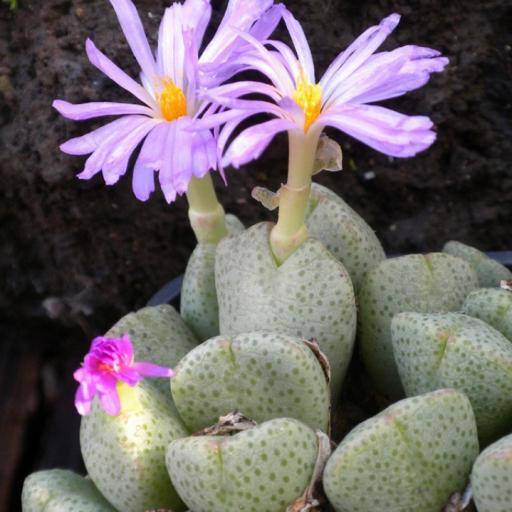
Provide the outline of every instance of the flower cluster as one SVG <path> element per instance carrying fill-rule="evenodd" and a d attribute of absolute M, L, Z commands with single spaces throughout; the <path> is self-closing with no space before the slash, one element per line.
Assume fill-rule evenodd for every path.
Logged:
<path fill-rule="evenodd" d="M 159 30 L 156 58 L 149 45 L 141 21 L 131 0 L 111 0 L 124 34 L 141 69 L 140 80 L 136 81 L 119 68 L 88 39 L 86 49 L 90 62 L 111 79 L 138 99 L 142 104 L 100 102 L 73 104 L 57 99 L 53 106 L 65 117 L 78 121 L 107 115 L 121 117 L 83 136 L 72 139 L 61 145 L 62 151 L 74 155 L 90 155 L 79 178 L 89 179 L 101 171 L 107 184 L 113 185 L 126 173 L 130 157 L 142 141 L 142 147 L 133 169 L 133 189 L 137 199 L 146 200 L 155 189 L 154 174 L 156 170 L 163 193 L 169 203 L 187 191 L 191 178 L 203 178 L 211 170 L 223 170 L 223 165 L 239 166 L 259 156 L 275 135 L 283 131 L 301 131 L 306 135 L 314 152 L 320 131 L 326 126 L 332 126 L 385 154 L 397 157 L 412 156 L 430 146 L 436 140 L 431 120 L 424 116 L 409 116 L 372 104 L 378 101 L 396 97 L 424 85 L 432 73 L 441 71 L 449 61 L 435 50 L 409 45 L 390 51 L 374 53 L 399 23 L 400 15 L 392 14 L 376 26 L 369 28 L 333 61 L 321 79 L 317 83 L 311 51 L 300 24 L 282 4 L 274 5 L 272 0 L 230 0 L 225 15 L 213 37 L 201 53 L 205 31 L 211 16 L 209 0 L 186 0 L 183 4 L 175 3 L 166 9 Z M 252 126 L 237 136 L 223 155 L 226 144 L 239 124 L 256 113 L 267 113 L 275 118 Z M 293 43 L 293 49 L 281 41 L 269 39 L 281 18 L 285 23 Z M 259 71 L 270 82 L 245 80 L 224 83 L 240 72 L 248 69 Z M 253 93 L 266 96 L 268 100 L 243 99 Z"/>
<path fill-rule="evenodd" d="M 270 247 L 279 264 L 307 239 L 305 217 L 311 186 L 311 177 L 316 170 L 320 136 L 325 127 L 333 127 L 383 153 L 395 157 L 410 157 L 428 148 L 436 138 L 431 119 L 424 116 L 408 116 L 373 103 L 397 97 L 426 84 L 432 74 L 443 70 L 449 61 L 434 49 L 409 45 L 389 51 L 377 51 L 399 22 L 400 16 L 394 13 L 367 30 L 335 58 L 322 77 L 317 81 L 312 55 L 302 27 L 286 7 L 271 0 L 229 0 L 225 14 L 212 38 L 207 43 L 204 36 L 213 11 L 209 0 L 189 0 L 174 3 L 165 10 L 159 29 L 156 53 L 151 48 L 133 0 L 110 0 L 127 41 L 141 70 L 138 81 L 129 76 L 87 39 L 86 50 L 90 62 L 114 82 L 134 96 L 140 103 L 93 102 L 77 104 L 55 99 L 53 106 L 64 116 L 75 121 L 114 115 L 118 118 L 82 136 L 71 139 L 61 145 L 61 151 L 74 155 L 89 155 L 79 178 L 89 179 L 101 172 L 107 185 L 115 184 L 127 171 L 133 153 L 140 147 L 133 169 L 133 192 L 138 199 L 146 201 L 155 189 L 155 172 L 167 202 L 173 202 L 179 194 L 187 194 L 190 221 L 199 243 L 215 244 L 228 233 L 224 211 L 217 199 L 209 173 L 217 170 L 225 180 L 224 166 L 238 167 L 260 156 L 277 133 L 288 132 L 290 147 L 288 181 L 274 197 L 279 210 L 279 218 L 270 235 Z M 143 377 L 172 377 L 172 370 L 147 363 L 135 362 L 130 339 L 126 336 L 120 339 L 96 338 L 75 378 L 80 384 L 76 397 L 76 406 L 81 414 L 88 414 L 96 394 L 107 414 L 115 415 L 120 412 L 119 381 L 134 387 Z M 272 38 L 273 31 L 283 20 L 292 42 L 291 46 Z M 268 117 L 241 130 L 241 124 L 258 113 Z M 250 70 L 262 79 L 240 79 L 240 73 Z M 341 154 L 337 145 L 333 153 Z"/>

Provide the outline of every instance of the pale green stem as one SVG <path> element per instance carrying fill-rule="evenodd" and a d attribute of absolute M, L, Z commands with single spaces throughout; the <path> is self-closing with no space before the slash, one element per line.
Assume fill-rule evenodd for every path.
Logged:
<path fill-rule="evenodd" d="M 278 221 L 272 230 L 270 236 L 270 244 L 275 257 L 279 264 L 283 263 L 308 237 L 305 219 L 311 188 L 311 181 L 320 131 L 310 131 L 305 133 L 301 130 L 288 131 L 289 141 L 289 159 L 287 183 L 281 187 L 279 194 L 279 210 Z"/>
<path fill-rule="evenodd" d="M 210 173 L 208 173 L 201 179 L 193 177 L 190 182 L 187 191 L 187 197 L 189 205 L 189 209 L 188 213 L 191 226 L 199 243 L 217 244 L 227 233 L 224 210 L 217 198 Z"/>

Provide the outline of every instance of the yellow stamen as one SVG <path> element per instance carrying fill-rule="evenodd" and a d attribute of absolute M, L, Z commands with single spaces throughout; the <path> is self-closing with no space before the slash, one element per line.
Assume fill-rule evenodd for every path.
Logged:
<path fill-rule="evenodd" d="M 173 121 L 187 114 L 187 105 L 186 98 L 181 88 L 175 85 L 172 80 L 166 78 L 161 81 L 163 85 L 163 90 L 157 96 L 162 115 L 167 121 Z"/>
<path fill-rule="evenodd" d="M 312 123 L 317 119 L 321 111 L 322 95 L 322 90 L 320 84 L 311 84 L 308 80 L 304 73 L 301 73 L 296 81 L 297 85 L 296 89 L 292 97 L 295 102 L 303 109 L 305 115 L 304 132 L 307 132 Z"/>

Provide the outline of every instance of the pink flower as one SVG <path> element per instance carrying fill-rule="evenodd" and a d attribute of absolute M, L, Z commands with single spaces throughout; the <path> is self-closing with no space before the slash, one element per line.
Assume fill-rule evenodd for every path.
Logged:
<path fill-rule="evenodd" d="M 154 377 L 169 378 L 174 375 L 173 370 L 146 362 L 135 362 L 132 342 L 127 334 L 120 338 L 96 337 L 92 342 L 90 350 L 85 357 L 81 368 L 74 372 L 74 377 L 80 384 L 75 397 L 75 405 L 80 415 L 86 415 L 90 412 L 93 399 L 97 395 L 104 410 L 110 415 L 114 416 L 120 414 L 120 401 L 117 389 L 117 384 L 122 381 L 133 387 L 139 383 L 144 377 Z"/>
<path fill-rule="evenodd" d="M 73 155 L 89 155 L 79 179 L 90 179 L 101 171 L 107 185 L 113 185 L 126 173 L 131 155 L 142 141 L 144 141 L 133 171 L 133 190 L 138 200 L 147 200 L 155 188 L 153 172 L 158 171 L 160 185 L 167 201 L 173 202 L 177 195 L 185 193 L 192 177 L 202 178 L 209 171 L 217 168 L 215 137 L 209 129 L 194 130 L 194 117 L 207 118 L 213 111 L 200 97 L 199 91 L 204 85 L 217 86 L 240 68 L 222 66 L 249 45 L 238 37 L 240 32 L 251 33 L 256 40 L 267 38 L 280 20 L 281 8 L 273 5 L 273 0 L 230 0 L 223 20 L 214 36 L 199 56 L 199 51 L 211 14 L 210 0 L 186 0 L 183 4 L 175 3 L 166 9 L 159 30 L 156 57 L 150 47 L 137 11 L 131 0 L 110 0 L 129 45 L 141 69 L 140 82 L 130 77 L 97 48 L 91 40 L 86 41 L 86 51 L 90 62 L 112 80 L 139 100 L 142 104 L 101 102 L 74 104 L 56 99 L 52 105 L 65 117 L 75 120 L 84 120 L 104 116 L 122 116 L 117 119 L 83 136 L 72 139 L 61 145 L 61 151 Z"/>
<path fill-rule="evenodd" d="M 301 26 L 289 11 L 284 10 L 283 17 L 292 40 L 295 51 L 283 43 L 275 40 L 258 41 L 249 34 L 240 33 L 240 37 L 252 46 L 252 51 L 241 54 L 230 62 L 231 67 L 241 66 L 258 71 L 267 77 L 269 83 L 247 81 L 224 85 L 211 89 L 206 93 L 208 98 L 227 108 L 245 111 L 245 116 L 229 120 L 229 113 L 219 113 L 199 122 L 198 126 L 214 126 L 216 118 L 220 125 L 227 121 L 219 137 L 219 152 L 223 151 L 231 135 L 241 120 L 258 113 L 268 114 L 275 118 L 247 128 L 233 140 L 224 156 L 223 164 L 238 167 L 258 157 L 277 133 L 286 131 L 304 135 L 304 140 L 310 142 L 314 152 L 320 132 L 327 126 L 334 127 L 387 155 L 398 157 L 410 157 L 429 147 L 436 140 L 432 122 L 427 116 L 408 116 L 371 103 L 400 96 L 427 83 L 431 74 L 442 71 L 449 62 L 437 50 L 413 45 L 403 46 L 391 51 L 375 52 L 399 23 L 400 15 L 393 14 L 382 20 L 380 24 L 369 28 L 335 59 L 317 83 L 311 51 Z M 242 97 L 252 93 L 263 95 L 263 99 L 246 99 Z"/>

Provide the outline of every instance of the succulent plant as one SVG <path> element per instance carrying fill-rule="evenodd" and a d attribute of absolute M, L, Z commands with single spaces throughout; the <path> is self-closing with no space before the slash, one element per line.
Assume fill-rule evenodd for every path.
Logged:
<path fill-rule="evenodd" d="M 509 290 L 494 288 L 483 288 L 471 292 L 467 297 L 462 307 L 462 312 L 468 315 L 481 319 L 499 331 L 512 342 L 512 294 Z"/>
<path fill-rule="evenodd" d="M 260 223 L 235 236 L 227 237 L 218 244 L 216 258 L 216 283 L 219 306 L 220 330 L 222 335 L 234 335 L 246 332 L 264 330 L 291 335 L 306 339 L 315 338 L 330 362 L 332 375 L 332 388 L 334 395 L 338 394 L 352 353 L 356 327 L 356 311 L 353 285 L 344 267 L 318 240 L 308 239 L 281 265 L 277 265 L 269 245 L 269 234 L 272 227 L 271 223 Z"/>
<path fill-rule="evenodd" d="M 199 340 L 203 341 L 219 334 L 218 307 L 215 285 L 215 258 L 216 244 L 198 243 L 191 255 L 186 268 L 181 291 L 180 302 L 180 312 L 184 320 Z M 237 217 L 227 214 L 226 219 L 226 225 L 229 233 L 234 234 L 243 231 L 244 227 Z"/>
<path fill-rule="evenodd" d="M 305 342 L 287 335 L 262 332 L 255 332 L 233 336 L 219 336 L 201 344 L 184 357 L 175 369 L 175 375 L 171 381 L 172 395 L 177 408 L 186 426 L 192 431 L 202 429 L 216 422 L 218 418 L 233 410 L 237 410 L 254 420 L 260 422 L 280 417 L 296 418 L 314 429 L 328 431 L 329 425 L 330 401 L 328 381 L 320 362 Z"/>
<path fill-rule="evenodd" d="M 197 345 L 197 340 L 178 313 L 171 305 L 160 305 L 152 307 L 146 307 L 126 315 L 122 318 L 106 333 L 105 337 L 115 337 L 129 334 L 133 343 L 136 360 L 149 360 L 162 366 L 173 367 L 178 363 L 180 359 Z M 168 381 L 163 379 L 151 381 L 151 385 L 155 385 L 168 396 Z"/>
<path fill-rule="evenodd" d="M 480 440 L 485 444 L 512 430 L 512 343 L 498 331 L 481 320 L 457 313 L 436 314 L 402 313 L 394 317 L 392 323 L 392 336 L 395 358 L 403 385 L 408 396 L 412 396 L 441 388 L 455 388 L 465 393 L 471 402 L 475 414 Z"/>
<path fill-rule="evenodd" d="M 409 255 L 386 260 L 368 274 L 363 284 L 359 297 L 359 311 L 361 351 L 366 368 L 380 391 L 393 397 L 403 396 L 403 390 L 394 359 L 391 338 L 391 320 L 395 314 L 405 311 L 414 311 L 427 313 L 456 311 L 460 309 L 467 294 L 477 287 L 477 277 L 475 272 L 466 261 L 444 253 L 433 253 L 425 255 Z"/>
<path fill-rule="evenodd" d="M 92 481 L 68 470 L 55 469 L 39 471 L 28 476 L 24 482 L 22 494 L 22 512 L 115 512 L 115 510 L 99 492 Z"/>
<path fill-rule="evenodd" d="M 475 248 L 456 241 L 448 241 L 443 248 L 443 252 L 463 259 L 470 263 L 477 273 L 478 277 L 479 286 L 484 287 L 493 287 L 498 286 L 501 280 L 508 280 L 512 279 L 512 272 L 503 265 L 488 256 L 483 252 Z"/>
<path fill-rule="evenodd" d="M 121 413 L 116 416 L 110 416 L 102 410 L 97 399 L 95 400 L 90 414 L 82 418 L 80 433 L 80 441 L 83 458 L 89 475 L 101 492 L 115 508 L 124 512 L 139 512 L 152 509 L 171 509 L 175 512 L 184 511 L 184 506 L 171 484 L 165 466 L 165 450 L 170 441 L 189 435 L 181 420 L 173 410 L 171 399 L 145 380 L 133 388 L 123 383 L 117 384 L 121 402 Z"/>
<path fill-rule="evenodd" d="M 332 254 L 343 263 L 349 273 L 355 289 L 359 289 L 366 273 L 378 265 L 386 257 L 380 242 L 372 229 L 357 212 L 356 212 L 336 194 L 324 186 L 312 183 L 311 194 L 306 224 L 310 236 L 321 241 Z"/>
<path fill-rule="evenodd" d="M 314 431 L 297 420 L 285 418 L 271 420 L 231 436 L 200 436 L 178 439 L 170 444 L 167 451 L 167 465 L 172 482 L 189 508 L 195 512 L 281 512 L 305 491 L 312 477 L 319 449 L 319 441 Z"/>
<path fill-rule="evenodd" d="M 510 512 L 512 505 L 512 435 L 508 435 L 485 449 L 476 460 L 472 470 L 471 479 L 473 494 L 473 498 L 479 512 Z"/>
<path fill-rule="evenodd" d="M 472 464 L 479 451 L 475 419 L 468 399 L 460 392 L 448 388 L 423 395 L 399 401 L 356 427 L 347 435 L 332 455 L 325 468 L 323 479 L 324 489 L 330 502 L 337 512 L 409 511 L 420 512 L 440 511 L 453 493 L 463 490 L 470 473 Z"/>

